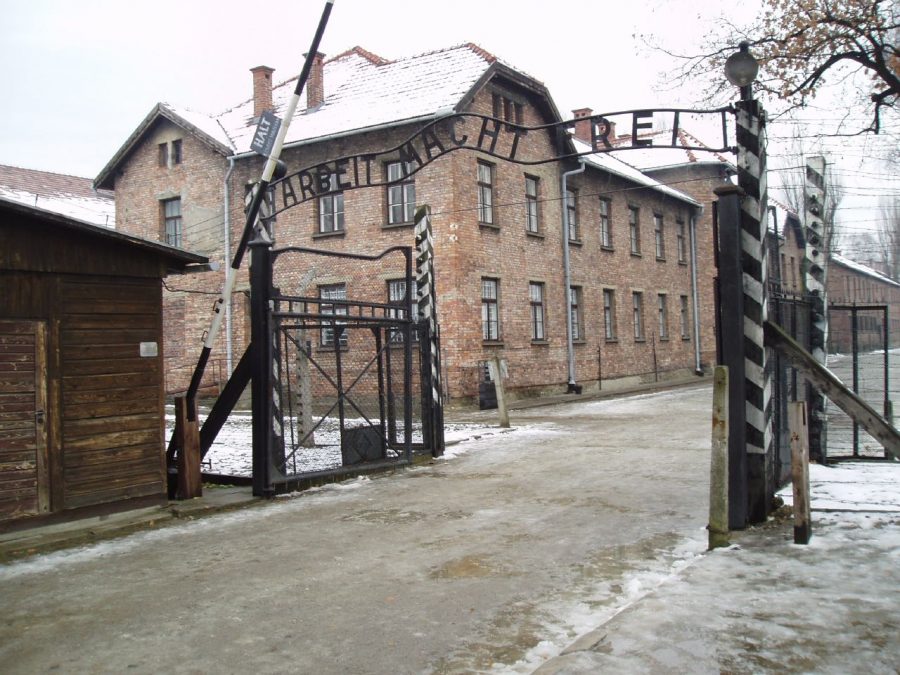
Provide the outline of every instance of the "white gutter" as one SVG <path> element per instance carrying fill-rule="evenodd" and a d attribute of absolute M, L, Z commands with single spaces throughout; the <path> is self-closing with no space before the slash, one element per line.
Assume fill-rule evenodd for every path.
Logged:
<path fill-rule="evenodd" d="M 695 373 L 699 375 L 702 374 L 700 335 L 699 301 L 698 290 L 697 269 L 696 224 L 697 216 L 702 213 L 703 207 L 701 206 L 697 215 L 693 214 L 690 216 L 689 223 L 690 255 L 691 283 L 691 290 L 693 310 Z"/>
<path fill-rule="evenodd" d="M 235 165 L 235 156 L 227 157 L 229 166 L 224 178 L 224 262 L 226 275 L 232 273 L 231 269 L 227 266 L 231 256 L 230 230 L 231 226 L 230 207 L 231 196 L 230 181 Z M 225 308 L 226 372 L 229 379 L 233 371 L 233 339 L 231 294 L 225 298 Z"/>
<path fill-rule="evenodd" d="M 566 312 L 567 357 L 568 365 L 568 385 L 567 394 L 575 391 L 576 378 L 572 326 L 572 310 L 570 298 L 571 280 L 571 274 L 569 253 L 570 225 L 568 217 L 567 198 L 567 178 L 572 175 L 583 173 L 586 167 L 584 160 L 580 160 L 579 168 L 561 173 L 561 200 L 563 220 L 563 235 L 562 239 L 564 274 L 564 296 Z"/>

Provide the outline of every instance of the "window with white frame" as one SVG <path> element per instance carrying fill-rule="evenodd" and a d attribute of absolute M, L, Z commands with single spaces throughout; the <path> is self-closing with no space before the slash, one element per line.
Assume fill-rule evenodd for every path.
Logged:
<path fill-rule="evenodd" d="M 599 203 L 600 229 L 601 244 L 602 248 L 613 249 L 613 239 L 612 235 L 610 214 L 611 208 L 611 201 L 607 198 L 600 198 Z"/>
<path fill-rule="evenodd" d="M 668 339 L 668 313 L 667 294 L 658 294 L 658 334 L 661 339 Z"/>
<path fill-rule="evenodd" d="M 477 167 L 478 209 L 478 217 L 479 223 L 491 225 L 495 224 L 494 203 L 494 165 L 478 160 Z"/>
<path fill-rule="evenodd" d="M 387 281 L 388 299 L 388 304 L 409 309 L 406 313 L 398 309 L 387 309 L 387 318 L 407 318 L 415 321 L 418 315 L 417 302 L 417 287 L 415 278 L 411 280 L 410 297 L 406 298 L 406 279 L 397 279 Z M 399 330 L 393 330 L 390 338 L 392 343 L 403 343 L 403 333 Z M 413 329 L 413 340 L 417 339 L 417 332 Z"/>
<path fill-rule="evenodd" d="M 632 255 L 640 255 L 641 251 L 640 233 L 639 226 L 639 207 L 629 207 L 629 224 L 630 246 L 630 251 Z"/>
<path fill-rule="evenodd" d="M 499 280 L 494 278 L 482 278 L 482 332 L 483 340 L 490 341 L 495 341 L 500 339 L 499 301 Z"/>
<path fill-rule="evenodd" d="M 414 177 L 410 175 L 413 166 L 408 162 L 391 162 L 386 165 L 386 176 L 389 183 L 386 188 L 387 192 L 387 210 L 388 224 L 400 224 L 413 222 L 415 210 L 416 197 Z"/>
<path fill-rule="evenodd" d="M 531 315 L 532 340 L 545 340 L 544 301 L 544 284 L 539 282 L 529 282 L 529 295 Z"/>
<path fill-rule="evenodd" d="M 612 289 L 603 289 L 604 322 L 605 340 L 612 341 L 616 340 L 615 302 L 615 291 Z"/>
<path fill-rule="evenodd" d="M 323 300 L 346 300 L 346 284 L 340 283 L 318 286 L 319 298 Z M 330 315 L 345 316 L 349 313 L 346 304 L 320 302 L 320 315 Z M 320 346 L 334 346 L 334 337 L 336 326 L 340 325 L 341 321 L 335 321 L 334 325 L 324 326 L 320 332 Z M 345 330 L 340 330 L 340 347 L 346 347 L 348 343 L 348 336 Z"/>
<path fill-rule="evenodd" d="M 332 174 L 330 178 L 329 188 L 332 192 L 326 195 L 319 197 L 318 203 L 319 211 L 319 233 L 324 234 L 330 233 L 343 232 L 345 228 L 344 211 L 344 196 L 343 192 L 338 192 L 338 174 Z"/>
<path fill-rule="evenodd" d="M 569 231 L 569 241 L 580 241 L 579 231 L 577 190 L 566 190 L 566 206 Z"/>
<path fill-rule="evenodd" d="M 526 231 L 529 233 L 536 234 L 540 232 L 539 211 L 539 178 L 533 176 L 525 175 L 525 181 Z"/>
<path fill-rule="evenodd" d="M 171 246 L 182 247 L 183 241 L 182 219 L 181 198 L 173 198 L 161 201 L 161 212 L 163 224 L 162 231 L 165 243 Z"/>
<path fill-rule="evenodd" d="M 690 325 L 689 302 L 689 298 L 685 295 L 680 295 L 680 317 L 681 337 L 684 339 L 690 339 Z"/>
<path fill-rule="evenodd" d="M 656 260 L 665 260 L 665 236 L 664 219 L 662 215 L 658 214 L 654 214 L 654 236 Z"/>
<path fill-rule="evenodd" d="M 686 223 L 682 220 L 676 220 L 676 242 L 678 261 L 680 263 L 685 263 L 687 259 Z"/>
<path fill-rule="evenodd" d="M 572 340 L 584 340 L 584 335 L 582 309 L 582 289 L 578 286 L 572 286 L 569 293 L 571 310 Z"/>
<path fill-rule="evenodd" d="M 643 312 L 643 294 L 640 292 L 632 292 L 633 318 L 633 325 L 634 339 L 637 341 L 643 341 L 645 338 Z"/>

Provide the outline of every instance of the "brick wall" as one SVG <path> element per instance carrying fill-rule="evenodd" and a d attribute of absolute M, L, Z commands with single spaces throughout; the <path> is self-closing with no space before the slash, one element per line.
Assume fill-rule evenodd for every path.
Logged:
<path fill-rule="evenodd" d="M 476 396 L 483 361 L 497 355 L 507 360 L 510 378 L 507 385 L 513 396 L 565 391 L 567 368 L 565 319 L 567 295 L 563 278 L 562 220 L 559 163 L 522 166 L 464 150 L 443 156 L 415 174 L 416 202 L 432 206 L 436 261 L 436 282 L 446 387 L 451 398 Z M 591 167 L 569 181 L 577 191 L 580 241 L 568 244 L 573 285 L 581 288 L 580 313 L 583 337 L 575 343 L 576 381 L 591 389 L 621 378 L 651 380 L 694 369 L 693 304 L 689 303 L 689 337 L 681 338 L 680 297 L 691 297 L 690 266 L 677 260 L 676 221 L 690 222 L 690 205 Z M 160 237 L 159 200 L 180 195 L 183 204 L 184 245 L 228 266 L 222 247 L 223 193 L 227 160 L 169 123 L 161 123 L 123 164 L 124 171 L 116 178 L 117 216 L 121 230 L 153 238 Z M 315 199 L 278 214 L 275 246 L 291 245 L 374 254 L 392 245 L 414 245 L 413 224 L 387 226 L 385 188 L 376 187 L 346 192 L 344 232 L 320 236 Z M 174 293 L 165 293 L 185 312 L 183 334 L 167 336 L 166 359 L 170 392 L 186 386 L 209 321 L 211 304 L 223 281 L 222 272 L 168 278 Z M 392 148 L 416 132 L 414 126 L 289 148 L 282 154 L 290 172 L 341 156 Z M 702 351 L 707 365 L 713 352 L 711 215 L 708 208 L 697 225 Z M 232 249 L 244 225 L 243 200 L 245 185 L 260 176 L 262 159 L 240 159 L 230 179 Z M 500 280 L 500 341 L 482 341 L 481 282 L 485 276 Z M 495 165 L 495 227 L 478 223 L 476 178 L 478 158 Z M 239 358 L 248 339 L 246 260 L 232 298 L 234 359 Z M 525 232 L 525 174 L 539 178 L 539 236 Z M 545 340 L 532 341 L 529 282 L 544 284 Z M 520 139 L 519 158 L 542 158 L 553 153 L 548 135 L 533 133 Z M 178 166 L 158 167 L 158 143 L 183 138 L 183 162 Z M 611 251 L 600 247 L 599 206 L 601 196 L 610 199 L 613 239 Z M 631 256 L 628 244 L 628 206 L 639 208 L 643 255 Z M 604 338 L 603 288 L 615 291 L 616 340 Z M 632 294 L 636 291 L 643 293 L 644 340 L 636 340 L 632 330 Z M 276 269 L 278 286 L 290 293 L 309 270 L 287 267 Z M 661 214 L 665 227 L 665 260 L 657 260 L 654 250 L 653 214 Z M 656 324 L 659 295 L 668 297 L 668 339 L 661 337 Z M 475 96 L 470 109 L 487 114 L 493 113 L 490 85 Z M 547 122 L 534 105 L 523 106 L 525 126 Z M 326 273 L 318 269 L 312 283 L 325 283 L 353 273 L 332 269 Z M 386 295 L 386 282 L 400 270 L 381 270 L 378 283 Z M 224 358 L 224 335 L 213 352 L 214 360 Z M 529 100 L 525 90 L 515 92 L 521 100 Z"/>

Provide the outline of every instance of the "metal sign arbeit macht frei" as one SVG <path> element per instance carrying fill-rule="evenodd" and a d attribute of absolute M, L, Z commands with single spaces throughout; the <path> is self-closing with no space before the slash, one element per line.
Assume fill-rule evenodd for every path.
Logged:
<path fill-rule="evenodd" d="M 366 187 L 383 186 L 400 182 L 447 153 L 462 149 L 475 150 L 500 159 L 524 165 L 535 165 L 594 154 L 652 148 L 667 148 L 711 152 L 734 152 L 734 146 L 728 142 L 727 117 L 735 108 L 729 107 L 704 110 L 680 109 L 645 109 L 602 114 L 544 125 L 527 127 L 477 113 L 455 113 L 444 116 L 426 125 L 401 144 L 380 152 L 349 155 L 301 169 L 272 182 L 269 189 L 275 193 L 275 215 L 294 206 L 328 194 Z M 713 121 L 721 139 L 719 147 L 684 143 L 682 121 L 686 116 L 708 128 Z M 553 151 L 537 157 L 522 153 L 522 139 L 533 133 L 548 133 L 555 141 Z M 591 124 L 587 151 L 574 150 L 569 138 L 572 128 L 583 123 Z M 403 175 L 394 180 L 386 180 L 378 168 L 383 162 L 400 161 L 404 167 Z M 631 130 L 628 136 L 614 136 L 616 127 Z"/>

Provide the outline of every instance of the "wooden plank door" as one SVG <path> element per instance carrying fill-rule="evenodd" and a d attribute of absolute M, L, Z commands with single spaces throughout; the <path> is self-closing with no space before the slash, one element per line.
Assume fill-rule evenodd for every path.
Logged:
<path fill-rule="evenodd" d="M 49 482 L 47 476 L 46 390 L 47 386 L 46 348 L 46 331 L 42 321 L 0 321 L 0 521 L 49 511 Z"/>

